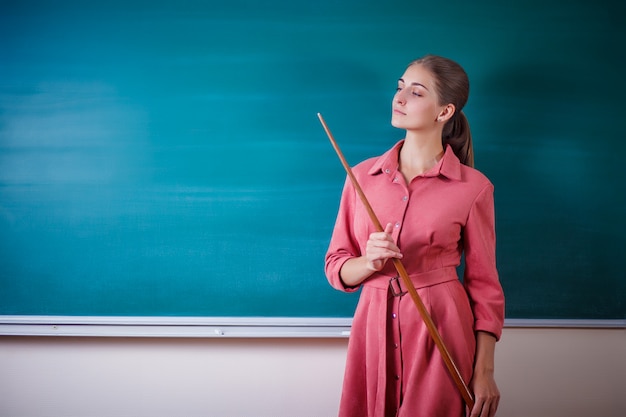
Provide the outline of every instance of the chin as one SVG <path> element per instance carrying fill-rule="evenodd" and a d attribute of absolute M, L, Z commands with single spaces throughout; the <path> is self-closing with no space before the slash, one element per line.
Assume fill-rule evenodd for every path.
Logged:
<path fill-rule="evenodd" d="M 396 128 L 403 128 L 402 123 L 397 120 L 393 117 L 391 119 L 391 125 Z"/>

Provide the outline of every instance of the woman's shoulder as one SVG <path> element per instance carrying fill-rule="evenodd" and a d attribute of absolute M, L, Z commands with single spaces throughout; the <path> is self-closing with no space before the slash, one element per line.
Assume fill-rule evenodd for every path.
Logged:
<path fill-rule="evenodd" d="M 356 164 L 352 169 L 356 172 L 362 173 L 366 173 L 370 171 L 377 163 L 381 157 L 382 156 L 376 156 L 374 157 L 370 157 Z"/>
<path fill-rule="evenodd" d="M 461 164 L 461 168 L 464 176 L 475 180 L 481 182 L 491 182 L 490 180 L 485 173 L 482 172 L 479 168 L 467 166 L 468 165 Z"/>
<path fill-rule="evenodd" d="M 488 185 L 492 185 L 488 177 L 478 169 L 461 163 L 459 159 L 448 144 L 439 173 L 454 182 L 459 182 L 463 184 L 468 185 L 481 189 Z"/>
<path fill-rule="evenodd" d="M 354 166 L 353 170 L 356 174 L 365 175 L 367 174 L 374 175 L 381 172 L 386 169 L 397 169 L 398 162 L 398 156 L 399 150 L 403 142 L 403 140 L 397 142 L 394 146 L 382 154 L 368 158 Z"/>
<path fill-rule="evenodd" d="M 494 186 L 490 179 L 483 172 L 476 168 L 461 164 L 461 176 L 464 183 L 469 185 L 473 188 L 478 192 L 482 191 L 486 188 L 494 189 Z"/>

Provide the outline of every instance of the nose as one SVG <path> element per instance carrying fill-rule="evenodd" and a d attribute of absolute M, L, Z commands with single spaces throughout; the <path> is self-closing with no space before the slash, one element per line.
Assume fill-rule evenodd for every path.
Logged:
<path fill-rule="evenodd" d="M 402 89 L 401 91 L 396 92 L 395 96 L 395 100 L 397 104 L 403 105 L 406 103 L 406 99 L 402 93 Z"/>

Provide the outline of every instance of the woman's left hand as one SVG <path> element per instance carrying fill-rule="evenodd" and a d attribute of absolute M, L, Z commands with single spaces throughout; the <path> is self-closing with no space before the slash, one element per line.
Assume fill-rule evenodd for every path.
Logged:
<path fill-rule="evenodd" d="M 475 404 L 469 415 L 471 417 L 494 417 L 500 400 L 500 394 L 494 378 L 493 372 L 489 371 L 483 372 L 479 371 L 475 373 L 470 385 L 470 389 L 474 394 Z"/>

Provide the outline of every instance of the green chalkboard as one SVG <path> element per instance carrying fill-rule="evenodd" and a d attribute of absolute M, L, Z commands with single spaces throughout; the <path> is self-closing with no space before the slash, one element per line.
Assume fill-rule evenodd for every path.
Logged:
<path fill-rule="evenodd" d="M 298 317 L 351 317 L 357 298 L 330 289 L 323 274 L 323 258 L 331 232 L 345 175 L 315 115 L 321 111 L 351 164 L 381 153 L 403 136 L 389 125 L 390 104 L 397 79 L 411 59 L 432 52 L 460 61 L 470 75 L 473 90 L 466 111 L 472 125 L 477 165 L 496 185 L 499 270 L 506 293 L 508 318 L 621 319 L 625 311 L 626 276 L 623 261 L 626 208 L 623 161 L 625 156 L 623 58 L 625 8 L 612 1 L 531 0 L 515 5 L 493 1 L 439 3 L 410 1 L 347 0 L 293 1 L 282 0 L 178 1 L 25 1 L 0 3 L 0 315 Z"/>

